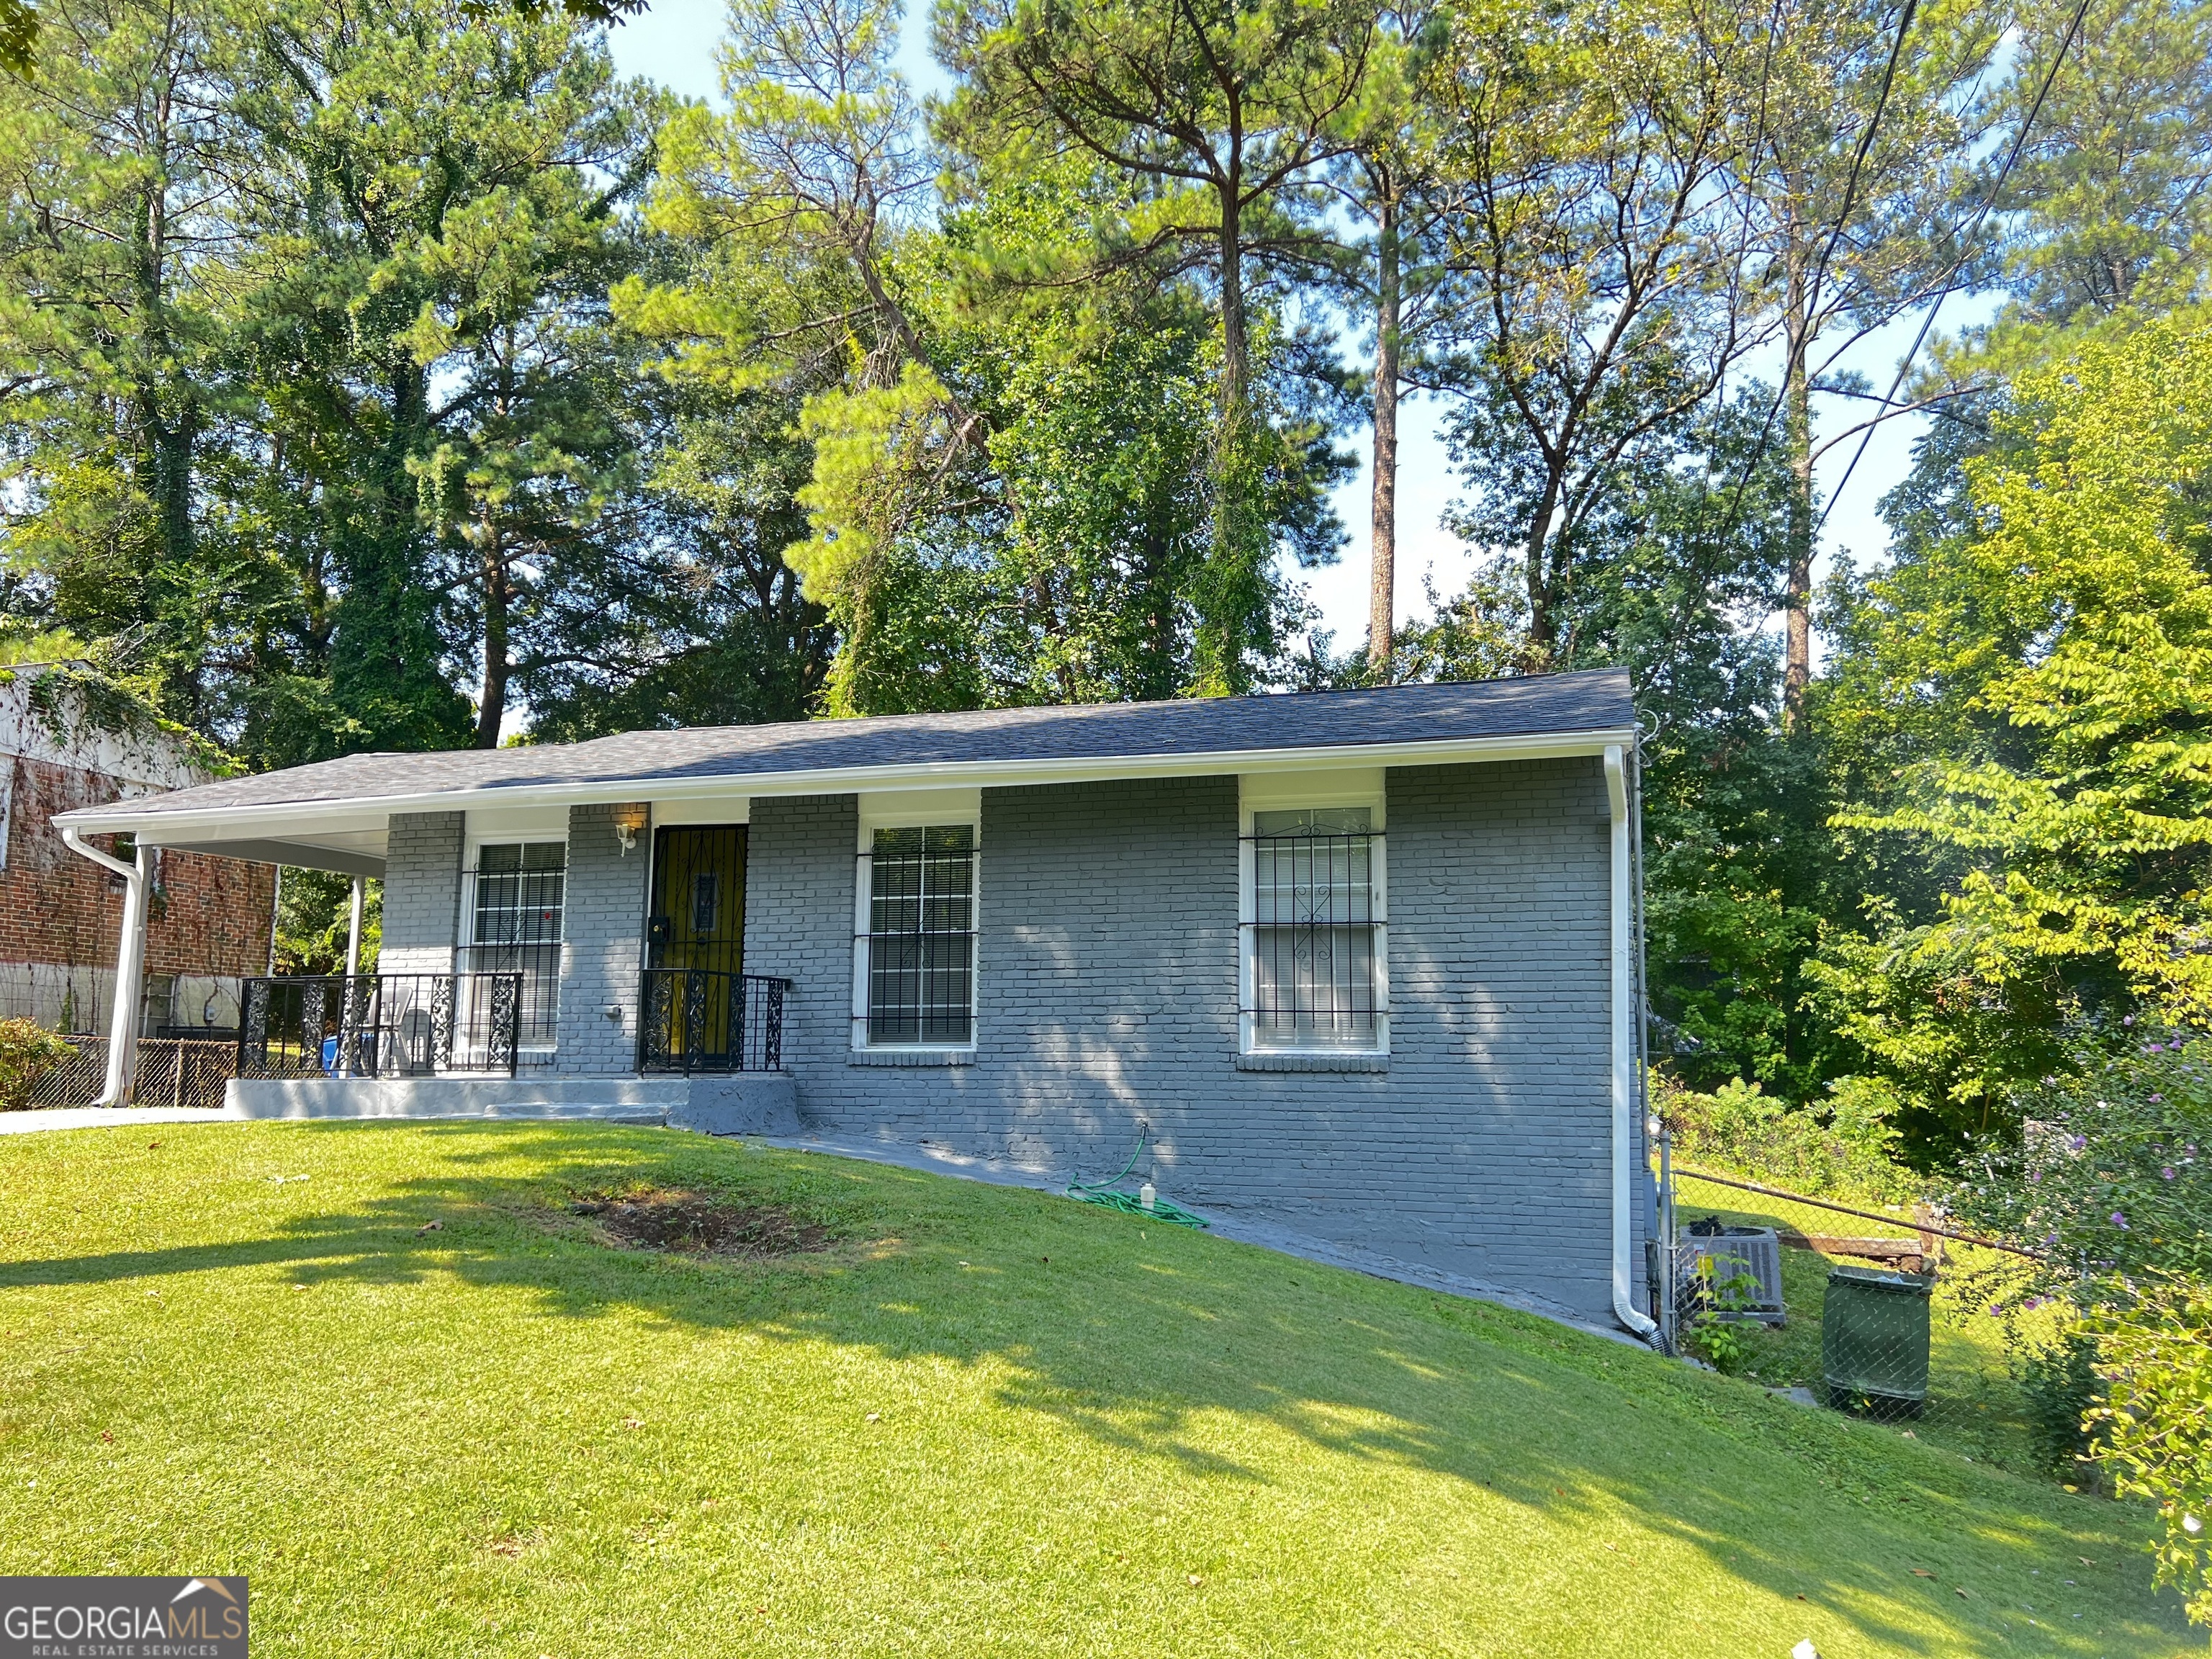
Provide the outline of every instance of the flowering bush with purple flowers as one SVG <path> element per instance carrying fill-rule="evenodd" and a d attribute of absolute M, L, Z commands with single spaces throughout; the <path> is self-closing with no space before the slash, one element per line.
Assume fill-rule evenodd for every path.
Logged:
<path fill-rule="evenodd" d="M 2130 1030 L 2118 1051 L 2084 1053 L 2077 1076 L 2051 1079 L 2016 1101 L 2024 1126 L 2019 1137 L 1978 1144 L 1966 1162 L 1966 1178 L 1949 1199 L 1954 1213 L 1970 1226 L 2036 1251 L 2044 1260 L 2029 1291 L 2067 1299 L 2084 1312 L 2132 1299 L 2131 1281 L 2149 1274 L 2172 1274 L 2212 1281 L 2212 1040 Z"/>
<path fill-rule="evenodd" d="M 2124 1030 L 2117 1044 L 2084 1044 L 2073 1077 L 2049 1079 L 2016 1102 L 2024 1127 L 2017 1138 L 1976 1146 L 1951 1200 L 1954 1214 L 1968 1226 L 2037 1253 L 2020 1306 L 2048 1297 L 2070 1308 L 2075 1318 L 2058 1352 L 2027 1362 L 2061 1379 L 2080 1355 L 2094 1360 L 2072 1373 L 2097 1389 L 2079 1399 L 2083 1443 L 2122 1492 L 2156 1501 L 2168 1524 L 2159 1572 L 2188 1597 L 2192 1619 L 2212 1624 L 2212 1554 L 2208 1554 L 2206 1516 L 2212 1516 L 2212 1037 L 2137 1027 Z"/>

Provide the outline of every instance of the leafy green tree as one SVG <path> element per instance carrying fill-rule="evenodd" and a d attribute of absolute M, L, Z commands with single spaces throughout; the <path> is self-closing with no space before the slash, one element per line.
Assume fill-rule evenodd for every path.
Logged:
<path fill-rule="evenodd" d="M 770 394 L 789 400 L 811 463 L 797 496 L 807 528 L 785 551 L 838 630 L 838 652 L 823 689 L 829 713 L 889 712 L 1077 697 L 1170 695 L 1196 683 L 1217 564 L 1193 538 L 1208 506 L 1213 416 L 1195 393 L 1216 385 L 1219 350 L 1172 258 L 1102 258 L 1133 210 L 1128 185 L 1088 155 L 955 155 L 951 192 L 934 224 L 922 221 L 921 196 L 930 178 L 903 84 L 890 64 L 892 14 L 855 0 L 764 0 L 737 19 L 728 115 L 692 112 L 672 127 L 652 218 L 690 261 L 679 281 L 633 283 L 620 297 L 623 315 L 672 347 L 668 372 L 706 398 Z M 1261 392 L 1271 435 L 1253 485 L 1273 544 L 1311 558 L 1334 551 L 1322 493 L 1339 465 L 1324 432 L 1286 396 L 1270 332 Z M 1243 603 L 1241 661 L 1278 650 L 1292 614 L 1280 580 L 1262 568 Z"/>
<path fill-rule="evenodd" d="M 211 453 L 229 443 L 236 400 L 235 325 L 222 301 L 238 265 L 229 219 L 241 162 L 240 134 L 224 109 L 231 91 L 222 58 L 228 20 L 204 8 L 149 8 L 131 0 L 59 0 L 48 9 L 46 58 L 37 77 L 0 76 L 0 416 L 21 489 L 9 513 L 7 560 L 20 604 L 92 641 L 116 641 L 176 717 L 204 727 L 214 716 L 210 657 L 222 649 L 214 599 L 249 614 L 263 595 L 249 557 L 199 510 Z"/>
<path fill-rule="evenodd" d="M 495 746 L 508 708 L 507 685 L 544 607 L 570 574 L 584 581 L 620 556 L 611 543 L 629 534 L 640 483 L 635 459 L 646 442 L 635 417 L 643 411 L 629 392 L 636 374 L 635 353 L 610 327 L 605 308 L 611 279 L 629 263 L 629 241 L 609 219 L 603 195 L 574 175 L 556 174 L 551 186 L 525 194 L 496 191 L 447 215 L 437 241 L 418 247 L 415 262 L 434 290 L 407 335 L 416 356 L 441 385 L 446 411 L 428 453 L 411 459 L 421 510 L 443 544 L 453 610 L 474 634 L 478 687 L 476 746 Z"/>
<path fill-rule="evenodd" d="M 982 695 L 970 639 L 935 631 L 927 619 L 967 608 L 971 545 L 922 555 L 916 529 L 957 523 L 960 495 L 980 465 L 985 424 L 963 398 L 927 329 L 909 248 L 923 230 L 932 168 L 920 145 L 919 111 L 893 63 L 899 11 L 886 0 L 747 0 L 735 8 L 721 62 L 728 112 L 687 109 L 665 129 L 651 222 L 689 251 L 692 264 L 682 281 L 632 284 L 621 296 L 622 314 L 636 328 L 677 348 L 671 372 L 696 380 L 793 398 L 814 464 L 802 494 L 813 533 L 793 543 L 788 558 L 837 627 L 841 644 L 825 689 L 828 710 L 843 714 L 973 705 Z"/>
<path fill-rule="evenodd" d="M 1545 669 L 1565 659 L 1583 524 L 1604 511 L 1615 467 L 1638 445 L 1683 422 L 1711 398 L 1747 344 L 1752 310 L 1740 280 L 1741 211 L 1729 186 L 1742 110 L 1756 98 L 1757 40 L 1711 30 L 1711 17 L 1656 0 L 1621 7 L 1563 3 L 1532 11 L 1495 6 L 1463 14 L 1423 84 L 1450 137 L 1439 160 L 1459 204 L 1447 231 L 1449 258 L 1468 289 L 1468 377 L 1449 430 L 1457 461 L 1482 498 L 1482 545 L 1517 545 L 1527 620 L 1522 665 Z"/>
<path fill-rule="evenodd" d="M 580 380 L 606 377 L 583 325 L 619 267 L 609 216 L 642 182 L 654 100 L 642 88 L 617 85 L 601 40 L 565 15 L 483 13 L 459 0 L 411 1 L 347 12 L 303 7 L 276 13 L 257 32 L 247 112 L 265 183 L 255 195 L 257 377 L 284 445 L 290 489 L 313 515 L 296 533 L 327 555 L 329 726 L 346 746 L 435 747 L 497 734 L 483 716 L 501 704 L 497 633 L 520 562 L 550 533 L 572 534 L 596 487 L 586 478 L 617 442 L 606 432 Z M 483 694 L 472 712 L 455 684 L 472 678 Z M 269 725 L 288 724 L 297 710 L 279 702 Z"/>
<path fill-rule="evenodd" d="M 275 972 L 283 975 L 325 975 L 343 974 L 351 922 L 351 878 L 339 873 L 287 866 L 280 873 L 273 934 Z M 373 879 L 366 883 L 359 967 L 363 973 L 374 973 L 380 951 L 383 881 Z"/>
<path fill-rule="evenodd" d="M 1062 312 L 1030 319 L 991 402 L 1001 422 L 992 440 L 992 459 L 1007 501 L 997 583 L 1007 599 L 994 645 L 999 697 L 1012 702 L 1066 702 L 1176 696 L 1193 678 L 1194 592 L 1203 571 L 1207 544 L 1206 444 L 1211 416 L 1204 313 L 1188 295 L 1170 295 L 1101 330 Z"/>
<path fill-rule="evenodd" d="M 2030 1376 L 2072 1362 L 2055 1395 L 2051 1437 L 2069 1474 L 2079 1455 L 2104 1466 L 2119 1493 L 2157 1504 L 2165 1534 L 2155 1547 L 2158 1581 L 2181 1591 L 2193 1621 L 2212 1625 L 2212 1546 L 2204 1536 L 2212 1506 L 2212 1167 L 2203 1155 L 2212 1137 L 2211 1048 L 2202 1036 L 2149 1023 L 2113 1023 L 2100 1033 L 2073 1033 L 2062 1073 L 2024 1089 L 2025 1124 L 1978 1140 L 1949 1201 L 1967 1225 L 2031 1251 L 2031 1262 L 2012 1262 L 1996 1311 L 2009 1321 L 2048 1302 L 2061 1310 L 2061 1342 L 2033 1362 Z"/>
<path fill-rule="evenodd" d="M 1837 1058 L 1824 1027 L 1804 1009 L 1804 967 L 1838 897 L 1826 817 L 1830 808 L 1819 750 L 1779 730 L 1779 659 L 1772 637 L 1758 626 L 1779 599 L 1788 568 L 1790 477 L 1785 455 L 1765 439 L 1771 392 L 1756 385 L 1680 426 L 1647 434 L 1619 455 L 1574 525 L 1567 560 L 1578 580 L 1561 594 L 1550 662 L 1561 668 L 1628 667 L 1646 731 L 1642 745 L 1648 970 L 1658 1034 L 1656 1055 L 1688 1082 L 1709 1088 L 1738 1079 L 1759 1084 L 1787 1103 L 1820 1102 Z M 1528 660 L 1530 617 L 1518 554 L 1494 555 L 1468 590 L 1402 641 L 1397 672 L 1405 678 L 1485 678 Z M 1505 539 L 1486 518 L 1488 497 L 1454 526 L 1478 546 Z"/>
<path fill-rule="evenodd" d="M 797 497 L 810 473 L 811 453 L 795 431 L 799 400 L 760 391 L 732 396 L 710 386 L 683 382 L 669 387 L 665 432 L 656 448 L 657 469 L 625 516 L 620 544 L 540 589 L 538 625 L 517 671 L 536 738 L 565 740 L 634 729 L 802 720 L 817 712 L 836 640 L 825 610 L 805 598 L 782 552 L 808 532 Z"/>
<path fill-rule="evenodd" d="M 1246 690 L 1270 642 L 1255 634 L 1269 613 L 1269 562 L 1278 550 L 1267 505 L 1273 477 L 1297 465 L 1297 444 L 1265 425 L 1255 405 L 1253 278 L 1270 263 L 1317 264 L 1324 246 L 1301 212 L 1318 169 L 1349 148 L 1376 25 L 1373 11 L 1345 0 L 1218 0 L 1211 5 L 1082 4 L 1066 0 L 957 0 L 940 6 L 933 23 L 938 54 L 964 79 L 945 118 L 949 139 L 971 151 L 1079 151 L 1141 188 L 1129 203 L 1123 246 L 1205 260 L 1220 326 L 1218 416 L 1212 457 L 1212 544 L 1200 600 L 1198 689 L 1215 694 Z"/>
<path fill-rule="evenodd" d="M 1443 232 L 1453 204 L 1452 187 L 1436 164 L 1441 134 L 1420 85 L 1425 65 L 1449 36 L 1449 21 L 1436 6 L 1383 8 L 1352 143 L 1328 171 L 1331 189 L 1363 230 L 1340 263 L 1338 285 L 1355 314 L 1371 319 L 1375 343 L 1367 414 L 1370 434 L 1370 596 L 1367 656 L 1369 678 L 1386 680 L 1392 670 L 1396 611 L 1396 541 L 1399 413 L 1402 398 L 1411 389 L 1437 389 L 1455 318 L 1451 267 L 1443 256 Z"/>
<path fill-rule="evenodd" d="M 1880 895 L 1864 927 L 1835 935 L 1814 968 L 1826 1014 L 1916 1106 L 1923 1137 L 1990 1128 L 2004 1121 L 2011 1087 L 2061 1066 L 2067 1022 L 2142 1007 L 2198 1019 L 2212 1006 L 2212 965 L 2192 945 L 2207 926 L 2208 817 L 2201 708 L 2212 672 L 2212 591 L 2204 531 L 2212 336 L 2200 313 L 2184 313 L 2121 336 L 2098 336 L 2075 355 L 2018 377 L 1988 452 L 1964 462 L 1966 497 L 1952 531 L 1867 585 L 1847 629 L 1826 717 L 1858 754 L 1873 757 L 1838 822 L 1859 836 L 1903 843 L 1906 858 L 1954 872 L 1934 894 Z"/>
<path fill-rule="evenodd" d="M 507 683 L 580 612 L 568 590 L 604 588 L 643 500 L 661 408 L 637 393 L 636 353 L 606 314 L 609 289 L 645 252 L 627 210 L 645 180 L 659 98 L 614 78 L 599 33 L 563 13 L 410 0 L 337 12 L 275 0 L 204 0 L 166 9 L 118 0 L 52 7 L 38 74 L 0 85 L 6 209 L 0 251 L 13 279 L 0 299 L 1 411 L 21 479 L 5 545 L 8 604 L 29 623 L 65 624 L 169 713 L 264 764 L 362 748 L 495 741 L 508 714 Z"/>
<path fill-rule="evenodd" d="M 1826 451 L 1857 440 L 1869 426 L 1966 394 L 1966 387 L 1944 380 L 1893 404 L 1835 364 L 1878 329 L 1927 302 L 1956 279 L 1975 205 L 1969 156 L 1989 112 L 1974 108 L 1971 87 L 1988 66 L 2001 27 L 1987 7 L 1941 3 L 1893 9 L 1883 0 L 1787 0 L 1770 11 L 1756 100 L 1740 113 L 1734 173 L 1750 235 L 1751 282 L 1775 306 L 1783 370 L 1773 410 L 1794 481 L 1790 512 L 1790 558 L 1784 594 L 1784 716 L 1799 721 L 1811 675 L 1812 574 L 1816 548 L 1814 465 Z M 1814 441 L 1814 397 L 1841 398 L 1859 416 Z"/>
<path fill-rule="evenodd" d="M 2083 9 L 2056 0 L 2032 0 L 2019 9 L 2013 70 L 1991 100 L 2007 123 L 2022 121 L 2047 80 L 2050 88 L 2003 196 L 2002 279 L 2016 301 L 2011 324 L 2055 325 L 2102 315 L 2131 306 L 2157 310 L 2198 297 L 2212 255 L 2212 8 L 2203 0 L 2111 0 Z"/>
<path fill-rule="evenodd" d="M 32 67 L 39 31 L 38 9 L 23 0 L 0 0 L 0 71 L 27 76 Z"/>

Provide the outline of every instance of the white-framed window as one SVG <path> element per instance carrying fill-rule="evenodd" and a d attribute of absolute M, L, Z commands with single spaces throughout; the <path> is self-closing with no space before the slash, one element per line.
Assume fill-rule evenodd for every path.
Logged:
<path fill-rule="evenodd" d="M 1382 773 L 1364 769 L 1340 775 L 1247 777 L 1242 793 L 1240 860 L 1240 1042 L 1247 1053 L 1388 1053 L 1389 1027 L 1385 827 Z"/>
<path fill-rule="evenodd" d="M 856 1049 L 970 1050 L 975 1047 L 981 847 L 979 792 L 962 791 L 863 799 L 857 859 L 852 1048 Z"/>
<path fill-rule="evenodd" d="M 461 910 L 462 937 L 457 951 L 457 971 L 464 975 L 520 973 L 520 994 L 516 1023 L 516 1043 L 520 1051 L 546 1053 L 556 1048 L 562 941 L 564 937 L 567 845 L 565 836 L 507 836 L 495 831 L 468 840 Z M 473 1006 L 457 1009 L 457 1040 L 484 1023 Z"/>

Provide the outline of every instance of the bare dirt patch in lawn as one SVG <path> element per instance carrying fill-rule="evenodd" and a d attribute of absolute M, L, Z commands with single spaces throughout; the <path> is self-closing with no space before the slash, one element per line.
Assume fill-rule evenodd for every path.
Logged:
<path fill-rule="evenodd" d="M 577 1195 L 568 1207 L 571 1214 L 590 1220 L 611 1242 L 628 1247 L 701 1256 L 762 1258 L 824 1251 L 832 1243 L 827 1229 L 774 1206 L 738 1206 L 710 1194 L 671 1188 L 627 1193 L 588 1193 Z"/>

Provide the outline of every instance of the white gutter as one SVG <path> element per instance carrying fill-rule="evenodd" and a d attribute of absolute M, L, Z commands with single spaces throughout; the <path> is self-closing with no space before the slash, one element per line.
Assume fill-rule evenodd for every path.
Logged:
<path fill-rule="evenodd" d="M 1612 1157 L 1613 1190 L 1612 1294 L 1614 1316 L 1630 1330 L 1649 1340 L 1657 1335 L 1657 1324 L 1633 1306 L 1633 1216 L 1636 1084 L 1634 939 L 1629 780 L 1625 744 L 1609 744 L 1603 751 L 1610 810 L 1611 877 L 1611 975 L 1613 1120 Z"/>
<path fill-rule="evenodd" d="M 137 848 L 135 867 L 83 842 L 76 828 L 63 827 L 64 842 L 74 852 L 124 878 L 126 884 L 105 1083 L 94 1106 L 127 1105 L 135 1079 L 135 1056 L 143 984 L 147 894 L 155 849 L 143 844 Z"/>
<path fill-rule="evenodd" d="M 1635 738 L 1632 729 L 1608 729 L 1435 741 L 1316 745 L 1290 749 L 1183 752 L 1079 760 L 1032 759 L 921 763 L 678 776 L 644 775 L 555 783 L 477 786 L 383 795 L 166 811 L 148 809 L 159 797 L 74 811 L 54 820 L 88 833 L 131 831 L 165 842 L 251 838 L 270 825 L 303 830 L 331 820 L 358 829 L 391 814 L 490 806 L 591 805 L 614 802 L 802 795 L 953 787 L 1015 787 L 1167 776 L 1204 776 L 1366 767 L 1430 765 L 1594 756 Z M 671 769 L 698 763 L 672 757 Z"/>

